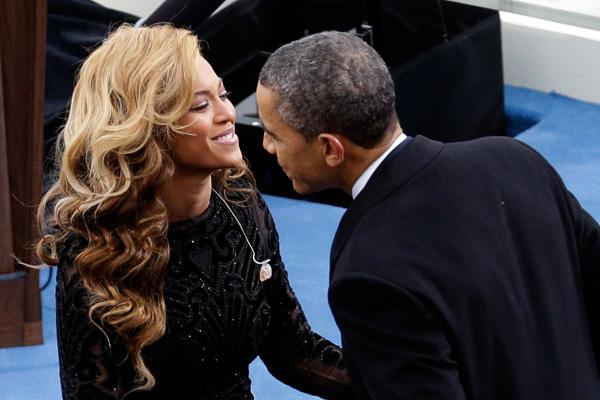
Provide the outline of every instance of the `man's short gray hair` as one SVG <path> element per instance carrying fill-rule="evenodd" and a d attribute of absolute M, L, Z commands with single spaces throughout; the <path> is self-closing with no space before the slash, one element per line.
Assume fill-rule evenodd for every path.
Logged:
<path fill-rule="evenodd" d="M 274 92 L 279 98 L 277 110 L 282 121 L 301 133 L 308 142 L 320 133 L 325 132 L 342 134 L 356 144 L 366 148 L 371 148 L 381 140 L 396 117 L 394 84 L 387 66 L 378 53 L 361 39 L 349 33 L 329 31 L 310 35 L 282 46 L 271 55 L 260 72 L 259 83 Z"/>

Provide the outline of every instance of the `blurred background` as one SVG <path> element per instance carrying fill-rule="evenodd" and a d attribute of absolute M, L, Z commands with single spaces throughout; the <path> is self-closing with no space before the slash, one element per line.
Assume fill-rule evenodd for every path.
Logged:
<path fill-rule="evenodd" d="M 179 15 L 179 23 L 196 31 L 209 45 L 204 53 L 231 91 L 238 117 L 236 126 L 241 145 L 277 223 L 284 260 L 298 296 L 314 329 L 339 344 L 339 333 L 326 303 L 329 246 L 349 198 L 335 190 L 304 197 L 297 196 L 272 157 L 262 150 L 262 128 L 256 114 L 254 91 L 259 70 L 269 53 L 282 44 L 312 32 L 329 29 L 353 31 L 371 43 L 388 63 L 396 85 L 397 109 L 403 128 L 410 135 L 421 134 L 444 142 L 491 135 L 511 135 L 533 147 L 549 160 L 584 207 L 600 221 L 600 2 L 594 0 L 338 0 L 196 0 L 215 6 L 205 15 Z M 12 255 L 33 263 L 31 244 L 35 237 L 34 211 L 45 185 L 52 179 L 51 147 L 63 121 L 77 66 L 101 39 L 119 23 L 138 23 L 153 15 L 164 2 L 157 0 L 1 0 L 0 11 L 0 400 L 57 400 L 61 398 L 56 343 L 53 267 L 38 272 L 18 266 Z M 250 368 L 256 399 L 313 399 L 274 380 L 258 359 Z M 164 21 L 176 16 L 165 14 Z"/>

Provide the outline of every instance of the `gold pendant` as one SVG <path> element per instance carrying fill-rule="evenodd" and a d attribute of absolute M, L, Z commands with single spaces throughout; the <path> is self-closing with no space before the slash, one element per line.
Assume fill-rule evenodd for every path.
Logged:
<path fill-rule="evenodd" d="M 262 282 L 266 281 L 267 279 L 271 278 L 272 274 L 272 269 L 269 263 L 263 263 L 265 264 L 261 264 L 261 266 L 259 274 L 259 280 Z"/>

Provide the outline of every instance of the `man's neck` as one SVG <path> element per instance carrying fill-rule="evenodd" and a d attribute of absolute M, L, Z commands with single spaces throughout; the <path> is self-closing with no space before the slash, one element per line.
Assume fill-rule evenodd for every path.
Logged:
<path fill-rule="evenodd" d="M 389 134 L 379 143 L 375 147 L 367 149 L 349 142 L 345 147 L 346 157 L 344 161 L 345 165 L 345 172 L 342 178 L 343 182 L 342 187 L 343 191 L 352 196 L 352 188 L 355 182 L 372 163 L 386 151 L 403 132 L 398 124 L 393 132 Z"/>

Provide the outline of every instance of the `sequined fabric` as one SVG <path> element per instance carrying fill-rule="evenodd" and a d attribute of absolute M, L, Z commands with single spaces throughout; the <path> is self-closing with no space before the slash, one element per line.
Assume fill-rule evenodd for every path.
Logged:
<path fill-rule="evenodd" d="M 335 399 L 351 398 L 351 391 L 339 348 L 312 331 L 291 288 L 279 253 L 278 236 L 271 216 L 261 197 L 251 206 L 231 205 L 255 251 L 257 260 L 271 258 L 272 278 L 259 282 L 259 266 L 252 261 L 252 254 L 234 218 L 218 197 L 212 195 L 208 211 L 196 218 L 171 224 L 168 234 L 171 256 L 164 283 L 164 296 L 167 309 L 167 332 L 162 338 L 143 352 L 146 362 L 156 379 L 156 387 L 150 392 L 135 391 L 127 395 L 125 399 L 253 399 L 248 376 L 248 364 L 259 355 L 271 373 L 280 380 L 298 389 L 324 398 Z M 88 295 L 72 263 L 73 257 L 81 246 L 81 240 L 74 239 L 68 243 L 59 264 L 57 282 L 57 316 L 60 371 L 64 399 L 120 399 L 134 386 L 132 368 L 122 343 L 109 330 L 106 337 L 88 321 Z"/>

